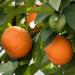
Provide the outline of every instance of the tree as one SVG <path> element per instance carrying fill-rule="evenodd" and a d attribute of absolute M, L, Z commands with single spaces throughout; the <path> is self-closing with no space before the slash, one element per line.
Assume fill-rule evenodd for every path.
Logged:
<path fill-rule="evenodd" d="M 33 46 L 32 47 L 32 51 L 25 57 L 18 59 L 14 59 L 9 57 L 5 51 L 4 53 L 4 50 L 2 46 L 2 43 L 0 42 L 1 49 L 0 51 L 0 73 L 2 73 L 4 75 L 11 75 L 15 73 L 15 75 L 34 75 L 39 69 L 46 75 L 75 75 L 75 42 L 75 0 L 40 0 L 41 3 L 43 3 L 39 5 L 35 0 L 0 0 L 0 39 L 1 41 L 1 37 L 5 29 L 11 26 L 19 26 L 23 28 L 28 31 L 32 39 Z M 44 50 L 44 49 L 54 38 L 58 34 L 63 36 L 71 41 L 73 52 L 73 56 L 70 62 L 64 65 L 61 65 L 53 64 L 52 61 L 49 60 Z M 36 17 L 35 17 L 34 21 L 31 22 L 30 25 L 27 24 L 30 24 L 25 21 L 27 21 L 28 14 L 30 14 L 31 13 L 37 13 Z M 35 62 L 30 64 L 30 61 L 32 60 Z M 35 26 L 33 27 L 31 29 L 31 26 Z M 1 55 L 1 53 L 2 53 L 4 54 Z M 53 65 L 53 66 L 51 65 L 52 63 Z M 62 47 L 63 49 L 63 46 Z"/>

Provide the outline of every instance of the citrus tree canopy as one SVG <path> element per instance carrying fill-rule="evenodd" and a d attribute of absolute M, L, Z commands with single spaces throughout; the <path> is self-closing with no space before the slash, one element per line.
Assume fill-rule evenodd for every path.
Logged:
<path fill-rule="evenodd" d="M 0 0 L 0 75 L 38 75 L 37 72 L 40 71 L 45 75 L 75 75 L 75 0 Z M 39 75 L 41 75 L 43 74 L 39 73 Z"/>

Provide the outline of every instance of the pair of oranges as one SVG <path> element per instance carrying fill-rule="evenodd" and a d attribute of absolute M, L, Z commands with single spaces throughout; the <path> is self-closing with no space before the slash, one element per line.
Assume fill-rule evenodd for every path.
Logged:
<path fill-rule="evenodd" d="M 2 45 L 6 52 L 9 56 L 15 59 L 21 58 L 25 56 L 31 51 L 32 47 L 32 40 L 27 30 L 24 29 L 18 26 L 12 26 L 8 28 L 4 31 L 4 32 L 1 39 Z M 48 57 L 54 64 L 58 64 L 62 65 L 68 63 L 71 59 L 73 55 L 72 45 L 71 45 L 70 41 L 63 36 L 59 35 L 57 35 L 49 45 L 44 49 L 46 54 Z"/>

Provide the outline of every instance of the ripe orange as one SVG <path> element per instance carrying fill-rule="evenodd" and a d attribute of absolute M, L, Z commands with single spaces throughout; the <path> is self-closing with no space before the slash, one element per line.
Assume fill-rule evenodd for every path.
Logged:
<path fill-rule="evenodd" d="M 54 64 L 61 65 L 67 64 L 71 59 L 73 55 L 72 45 L 71 44 L 69 40 L 63 36 L 59 35 L 57 35 L 54 39 L 45 49 L 45 51 L 48 57 Z"/>
<path fill-rule="evenodd" d="M 30 25 L 31 22 L 34 21 L 35 21 L 37 14 L 38 13 L 28 13 L 28 15 L 26 19 L 27 24 Z"/>
<path fill-rule="evenodd" d="M 15 59 L 20 58 L 26 56 L 31 49 L 32 45 L 32 41 L 30 37 L 30 36 L 26 30 L 20 27 L 16 26 L 12 26 L 12 27 L 7 28 L 4 32 L 1 39 L 2 45 L 6 52 L 9 56 Z"/>

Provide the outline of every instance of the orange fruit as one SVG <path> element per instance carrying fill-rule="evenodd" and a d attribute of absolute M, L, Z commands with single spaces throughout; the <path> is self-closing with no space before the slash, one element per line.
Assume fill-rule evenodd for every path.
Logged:
<path fill-rule="evenodd" d="M 35 21 L 37 14 L 38 13 L 28 13 L 28 15 L 26 19 L 27 24 L 30 25 L 31 22 L 34 21 Z"/>
<path fill-rule="evenodd" d="M 12 26 L 8 28 L 4 31 L 4 32 L 1 39 L 2 45 L 8 55 L 13 58 L 16 59 L 26 56 L 31 49 L 32 45 L 32 41 L 28 32 L 24 29 L 20 27 L 16 26 Z"/>
<path fill-rule="evenodd" d="M 45 48 L 45 52 L 50 60 L 55 64 L 58 65 L 63 65 L 68 63 L 71 59 L 73 55 L 73 53 L 72 46 L 69 40 L 68 39 L 61 35 L 57 35 L 51 43 Z"/>

